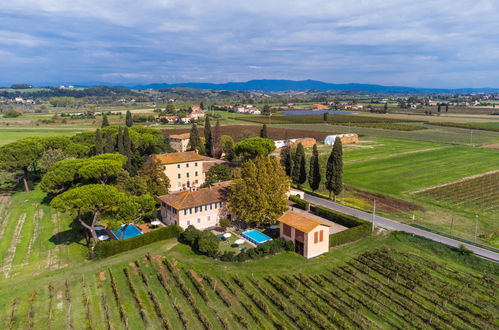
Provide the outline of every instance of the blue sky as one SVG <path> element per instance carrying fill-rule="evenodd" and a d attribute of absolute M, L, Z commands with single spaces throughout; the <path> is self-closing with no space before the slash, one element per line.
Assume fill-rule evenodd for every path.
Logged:
<path fill-rule="evenodd" d="M 18 82 L 43 83 L 69 83 L 108 82 L 117 84 L 163 82 L 213 82 L 244 81 L 254 79 L 313 79 L 336 83 L 368 83 L 422 87 L 499 87 L 499 0 L 254 0 L 248 1 L 182 0 L 12 0 L 0 2 L 0 84 L 4 85 Z"/>

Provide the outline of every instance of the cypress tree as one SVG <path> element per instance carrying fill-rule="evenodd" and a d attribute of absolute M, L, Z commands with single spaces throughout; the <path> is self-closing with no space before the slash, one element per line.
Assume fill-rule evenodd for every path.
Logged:
<path fill-rule="evenodd" d="M 445 112 L 447 113 L 449 109 L 449 105 L 447 103 L 446 106 Z M 495 109 L 495 104 L 493 106 Z"/>
<path fill-rule="evenodd" d="M 343 188 L 343 168 L 342 151 L 342 147 L 341 138 L 337 137 L 334 144 L 330 155 L 328 159 L 326 171 L 326 180 L 325 184 L 326 188 L 329 192 L 329 197 L 331 197 L 331 194 L 334 193 L 334 198 L 336 201 L 336 196 L 340 194 Z"/>
<path fill-rule="evenodd" d="M 217 119 L 215 127 L 212 135 L 213 151 L 213 157 L 220 158 L 222 153 L 222 149 L 220 145 L 221 130 L 220 121 Z"/>
<path fill-rule="evenodd" d="M 123 135 L 124 155 L 127 156 L 127 162 L 125 165 L 125 169 L 129 172 L 131 172 L 132 166 L 131 167 L 132 151 L 132 146 L 130 137 L 128 127 L 125 127 Z"/>
<path fill-rule="evenodd" d="M 203 111 L 205 109 L 204 104 L 201 100 L 200 105 L 200 107 Z"/>
<path fill-rule="evenodd" d="M 441 105 L 439 102 L 437 110 L 439 114 L 441 111 Z"/>
<path fill-rule="evenodd" d="M 123 132 L 121 126 L 118 129 L 118 135 L 117 139 L 118 147 L 118 152 L 123 155 L 125 155 L 125 150 L 123 140 Z"/>
<path fill-rule="evenodd" d="M 127 111 L 126 114 L 125 122 L 127 127 L 131 127 L 133 124 L 132 115 L 130 111 Z"/>
<path fill-rule="evenodd" d="M 104 113 L 101 126 L 102 128 L 107 127 L 110 125 L 108 119 L 107 115 L 105 114 Z"/>
<path fill-rule="evenodd" d="M 96 155 L 101 154 L 103 153 L 104 149 L 103 147 L 102 134 L 100 129 L 97 129 L 96 132 L 95 153 Z"/>
<path fill-rule="evenodd" d="M 293 182 L 298 184 L 299 185 L 300 185 L 306 182 L 306 164 L 305 153 L 303 145 L 299 143 L 296 150 L 295 154 L 293 170 L 292 174 L 292 178 Z"/>
<path fill-rule="evenodd" d="M 194 122 L 191 127 L 190 134 L 190 136 L 188 148 L 189 151 L 197 151 L 199 152 L 201 148 L 201 142 L 198 130 L 197 131 L 197 126 Z"/>
<path fill-rule="evenodd" d="M 323 115 L 323 121 L 326 122 L 328 121 L 328 112 L 324 112 Z"/>
<path fill-rule="evenodd" d="M 285 172 L 287 176 L 291 176 L 292 172 L 292 160 L 291 147 L 289 144 L 287 145 L 281 149 L 280 154 L 280 159 L 281 163 L 285 170 Z"/>
<path fill-rule="evenodd" d="M 309 184 L 312 190 L 314 191 L 318 189 L 320 184 L 321 178 L 320 168 L 319 157 L 317 146 L 318 145 L 314 143 L 312 156 L 310 160 L 310 165 L 308 177 Z"/>
<path fill-rule="evenodd" d="M 235 157 L 235 154 L 233 148 L 233 142 L 230 140 L 228 140 L 225 145 L 225 148 L 224 148 L 226 152 L 225 155 L 225 159 L 228 161 L 233 161 Z"/>
<path fill-rule="evenodd" d="M 264 138 L 268 138 L 267 125 L 265 124 L 264 123 L 260 131 L 260 137 Z"/>
<path fill-rule="evenodd" d="M 388 103 L 386 103 L 384 104 L 384 108 L 385 114 L 387 112 L 388 108 Z"/>
<path fill-rule="evenodd" d="M 206 116 L 205 119 L 204 129 L 205 145 L 205 151 L 207 156 L 212 157 L 213 155 L 213 143 L 210 120 L 208 116 Z"/>
<path fill-rule="evenodd" d="M 105 132 L 105 137 L 106 143 L 104 147 L 104 151 L 107 153 L 114 153 L 115 149 L 114 144 L 110 130 Z"/>

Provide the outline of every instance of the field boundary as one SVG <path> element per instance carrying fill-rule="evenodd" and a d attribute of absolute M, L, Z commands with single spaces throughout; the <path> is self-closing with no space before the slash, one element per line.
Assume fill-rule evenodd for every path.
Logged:
<path fill-rule="evenodd" d="M 411 194 L 417 194 L 429 191 L 435 189 L 445 187 L 450 185 L 455 184 L 474 179 L 482 177 L 488 175 L 492 174 L 499 173 L 499 170 L 492 170 L 487 172 L 470 176 L 462 178 L 461 179 L 438 185 L 428 187 L 414 191 L 408 192 Z"/>
<path fill-rule="evenodd" d="M 372 160 L 385 159 L 398 156 L 417 153 L 421 152 L 432 151 L 445 148 L 444 146 L 440 147 L 435 147 L 417 150 L 408 151 L 404 152 L 396 153 L 388 155 L 384 155 L 376 157 L 376 156 L 348 161 L 344 162 L 346 164 L 368 161 Z"/>

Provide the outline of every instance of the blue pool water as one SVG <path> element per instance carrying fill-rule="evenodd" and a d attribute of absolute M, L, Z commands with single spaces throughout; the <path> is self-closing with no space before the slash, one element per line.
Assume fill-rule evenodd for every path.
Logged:
<path fill-rule="evenodd" d="M 353 112 L 343 111 L 323 110 L 287 110 L 283 111 L 279 111 L 287 115 L 313 115 L 322 114 L 326 112 L 330 114 L 354 114 Z"/>
<path fill-rule="evenodd" d="M 272 240 L 272 238 L 256 230 L 250 230 L 245 232 L 244 233 L 243 231 L 242 236 L 251 242 L 255 244 L 261 244 L 268 241 Z"/>
<path fill-rule="evenodd" d="M 123 234 L 123 237 L 121 238 L 122 233 L 124 226 L 123 224 L 120 228 L 121 229 L 116 230 L 112 230 L 113 234 L 115 235 L 117 239 L 125 239 L 137 236 L 142 234 L 142 233 L 137 227 L 132 224 L 127 226 Z"/>

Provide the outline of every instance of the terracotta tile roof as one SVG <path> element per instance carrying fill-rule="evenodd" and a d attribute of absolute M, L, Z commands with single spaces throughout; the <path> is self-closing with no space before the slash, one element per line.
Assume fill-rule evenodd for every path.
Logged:
<path fill-rule="evenodd" d="M 278 220 L 278 221 L 288 225 L 305 233 L 309 233 L 318 226 L 322 225 L 330 227 L 330 225 L 324 222 L 314 219 L 303 214 L 291 211 L 286 211 Z"/>
<path fill-rule="evenodd" d="M 194 151 L 188 151 L 184 152 L 176 152 L 172 153 L 160 154 L 152 155 L 160 161 L 162 165 L 168 164 L 172 164 L 184 162 L 211 160 L 211 158 L 200 155 Z"/>
<path fill-rule="evenodd" d="M 225 200 L 225 197 L 228 192 L 228 188 L 230 185 L 230 181 L 228 182 L 222 182 L 216 184 L 210 188 L 202 188 L 195 191 L 185 191 L 181 192 L 173 193 L 166 195 L 158 196 L 157 199 L 173 207 L 178 210 L 219 202 Z"/>
<path fill-rule="evenodd" d="M 170 138 L 175 139 L 180 139 L 184 140 L 185 139 L 189 139 L 190 137 L 190 133 L 185 133 L 181 134 L 169 135 Z"/>

